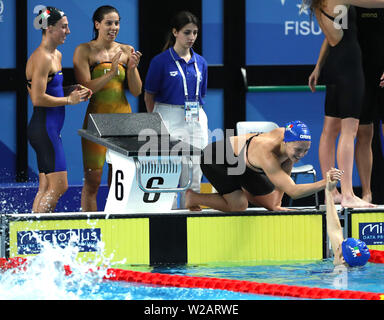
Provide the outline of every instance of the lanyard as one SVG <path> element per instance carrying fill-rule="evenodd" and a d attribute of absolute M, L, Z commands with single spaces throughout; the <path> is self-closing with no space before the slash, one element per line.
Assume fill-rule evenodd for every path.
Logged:
<path fill-rule="evenodd" d="M 180 73 L 183 81 L 184 91 L 186 102 L 188 99 L 188 91 L 187 87 L 186 78 L 183 70 L 179 62 L 179 61 L 174 58 L 170 47 L 169 49 L 170 53 L 177 66 Z M 201 74 L 198 68 L 196 60 L 196 58 L 194 64 L 195 68 L 197 77 L 196 91 L 195 96 L 196 94 L 196 101 L 198 101 L 199 95 L 199 88 L 201 80 Z"/>

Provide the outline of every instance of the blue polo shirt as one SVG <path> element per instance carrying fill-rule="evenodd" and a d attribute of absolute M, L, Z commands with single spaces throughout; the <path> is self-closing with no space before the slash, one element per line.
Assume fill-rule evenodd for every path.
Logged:
<path fill-rule="evenodd" d="M 194 63 L 197 62 L 197 65 L 202 78 L 200 83 L 199 96 L 199 103 L 203 106 L 207 87 L 207 64 L 206 60 L 191 49 L 192 55 L 187 64 L 184 59 L 180 58 L 173 48 L 170 48 L 159 54 L 154 57 L 151 62 L 146 76 L 145 85 L 145 91 L 152 94 L 155 94 L 155 102 L 169 104 L 180 105 L 184 105 L 185 99 L 184 94 L 183 79 L 174 60 L 178 60 L 186 78 L 189 100 L 195 101 L 196 88 L 197 80 L 197 76 Z"/>

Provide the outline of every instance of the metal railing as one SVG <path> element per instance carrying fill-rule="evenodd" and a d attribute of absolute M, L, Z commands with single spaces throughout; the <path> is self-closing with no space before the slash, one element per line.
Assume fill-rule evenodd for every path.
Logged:
<path fill-rule="evenodd" d="M 302 92 L 311 91 L 309 86 L 305 85 L 283 85 L 279 86 L 248 86 L 247 88 L 247 92 Z M 323 85 L 319 85 L 315 87 L 317 92 L 318 91 L 325 91 L 327 86 Z"/>

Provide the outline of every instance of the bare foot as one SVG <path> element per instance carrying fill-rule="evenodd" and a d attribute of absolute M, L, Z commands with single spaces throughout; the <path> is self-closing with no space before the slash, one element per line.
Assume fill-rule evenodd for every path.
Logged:
<path fill-rule="evenodd" d="M 341 206 L 347 208 L 374 208 L 378 206 L 363 200 L 356 196 L 352 196 L 354 197 L 343 197 L 342 201 L 341 202 Z"/>
<path fill-rule="evenodd" d="M 368 203 L 372 203 L 372 195 L 373 194 L 369 193 L 367 194 L 366 194 L 362 196 L 362 200 L 368 202 Z"/>
<path fill-rule="evenodd" d="M 185 204 L 186 208 L 187 208 L 191 211 L 200 211 L 202 210 L 200 206 L 199 205 L 194 203 L 194 196 L 198 194 L 191 189 L 189 189 L 186 191 L 185 198 Z"/>
<path fill-rule="evenodd" d="M 341 204 L 343 198 L 340 192 L 336 189 L 332 192 L 334 204 Z M 324 200 L 325 202 L 323 203 L 326 203 L 326 199 Z"/>
<path fill-rule="evenodd" d="M 336 190 L 337 191 L 333 193 L 333 197 L 335 205 L 336 204 L 341 204 L 343 198 L 341 194 L 342 193 L 340 193 Z"/>

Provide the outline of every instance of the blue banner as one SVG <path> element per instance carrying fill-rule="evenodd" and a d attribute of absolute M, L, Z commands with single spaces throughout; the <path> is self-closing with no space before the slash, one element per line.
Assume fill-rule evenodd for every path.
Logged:
<path fill-rule="evenodd" d="M 99 243 L 101 239 L 101 232 L 99 228 L 95 229 L 78 229 L 56 230 L 21 231 L 17 233 L 17 251 L 19 255 L 32 254 L 36 254 L 40 253 L 44 242 L 47 242 L 53 245 L 56 245 L 62 248 L 66 247 L 70 242 L 74 242 L 79 248 L 79 252 L 96 252 Z"/>
<path fill-rule="evenodd" d="M 0 0 L 0 42 L 2 45 L 1 57 L 0 64 L 0 68 L 16 68 L 16 52 L 15 54 L 16 47 L 16 39 L 15 35 L 16 23 L 16 0 Z"/>
<path fill-rule="evenodd" d="M 383 245 L 384 243 L 384 223 L 382 222 L 373 222 L 371 223 L 359 223 L 359 239 L 363 241 L 368 245 Z"/>
<path fill-rule="evenodd" d="M 319 51 L 324 37 L 315 17 L 311 17 L 310 9 L 306 7 L 301 9 L 301 0 L 247 0 L 246 5 L 246 61 L 247 65 L 291 65 L 312 64 L 316 63 Z"/>

